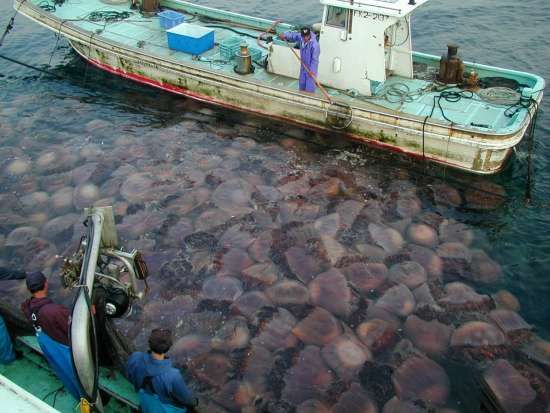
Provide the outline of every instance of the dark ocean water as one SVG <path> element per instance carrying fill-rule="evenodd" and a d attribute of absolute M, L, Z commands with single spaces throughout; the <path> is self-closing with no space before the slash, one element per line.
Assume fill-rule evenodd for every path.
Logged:
<path fill-rule="evenodd" d="M 0 193 L 15 193 L 20 197 L 41 190 L 48 193 L 48 171 L 33 169 L 28 181 L 16 181 L 5 172 L 9 157 L 21 157 L 12 148 L 20 148 L 25 158 L 34 162 L 50 149 L 66 149 L 81 156 L 80 162 L 94 161 L 111 151 L 135 168 L 159 174 L 163 167 L 146 163 L 151 140 L 160 139 L 162 150 L 183 149 L 187 169 L 209 169 L 209 163 L 225 166 L 231 163 L 228 158 L 239 159 L 230 169 L 249 182 L 255 182 L 255 172 L 264 167 L 281 179 L 307 173 L 323 178 L 323 164 L 341 169 L 341 174 L 369 179 L 369 192 L 378 195 L 384 208 L 395 208 L 394 195 L 401 190 L 413 191 L 422 205 L 422 213 L 435 212 L 443 218 L 463 222 L 475 235 L 474 246 L 485 251 L 502 269 L 502 277 L 491 283 L 467 282 L 480 293 L 491 294 L 502 289 L 512 292 L 521 304 L 520 314 L 545 340 L 550 340 L 550 141 L 550 99 L 545 99 L 538 117 L 533 152 L 532 203 L 525 202 L 528 157 L 526 141 L 522 142 L 507 169 L 496 177 L 482 178 L 431 167 L 425 177 L 422 165 L 374 151 L 358 152 L 346 146 L 326 147 L 327 140 L 295 128 L 202 105 L 105 74 L 83 63 L 63 39 L 58 41 L 53 33 L 18 16 L 12 33 L 7 36 L 0 53 L 52 71 L 58 78 L 0 60 Z M 459 2 L 433 0 L 415 14 L 413 20 L 413 48 L 418 51 L 441 55 L 450 42 L 458 44 L 464 60 L 536 73 L 550 80 L 550 10 L 547 0 L 528 0 L 521 2 L 509 0 L 474 0 Z M 321 8 L 317 1 L 289 2 L 277 0 L 271 2 L 214 0 L 200 3 L 233 11 L 269 18 L 281 18 L 291 23 L 313 23 L 320 20 Z M 143 204 L 137 209 L 132 205 L 118 217 L 125 238 L 157 257 L 171 259 L 176 253 L 172 240 L 153 230 L 155 223 L 167 227 L 167 221 L 154 215 L 146 217 L 153 222 L 138 235 L 124 226 L 124 216 L 136 215 L 148 201 L 133 200 L 133 204 Z M 433 184 L 451 186 L 465 195 L 475 187 L 504 190 L 504 201 L 491 199 L 479 209 L 466 201 L 458 207 L 443 207 L 434 200 Z M 59 215 L 48 201 L 38 199 L 26 205 L 21 216 L 29 221 L 19 224 L 37 227 Z M 152 324 L 146 320 L 147 311 L 154 313 L 152 298 L 136 317 L 122 325 L 140 346 L 144 343 L 144 330 Z M 42 263 L 3 246 L 0 264 L 38 266 Z M 10 0 L 0 2 L 0 29 L 4 27 L 13 13 Z M 458 408 L 464 401 L 454 380 L 451 406 Z M 460 369 L 446 359 L 441 362 L 453 377 L 461 377 Z M 185 211 L 189 219 L 204 229 L 207 218 Z M 0 246 L 15 226 L 5 225 L 0 233 Z M 153 209 L 162 213 L 171 208 L 155 199 Z M 173 299 L 173 295 L 158 292 L 156 299 Z M 25 295 L 20 287 L 14 287 L 16 299 Z M 173 159 L 170 153 L 154 154 L 157 158 Z M 9 213 L 8 204 L 0 205 L 0 214 Z M 62 253 L 69 245 L 68 241 L 56 246 Z M 330 212 L 335 204 L 326 203 L 321 209 Z M 90 148 L 99 148 L 100 155 L 84 152 Z M 283 224 L 277 223 L 276 231 L 288 231 Z M 122 147 L 135 145 L 129 156 Z M 78 208 L 69 207 L 63 214 L 78 212 Z M 357 229 L 349 238 L 359 237 L 362 229 Z M 261 183 L 278 186 L 266 177 Z M 159 283 L 157 289 L 166 288 L 166 284 Z M 33 180 L 40 183 L 36 189 L 32 184 Z M 238 136 L 247 139 L 231 141 Z"/>

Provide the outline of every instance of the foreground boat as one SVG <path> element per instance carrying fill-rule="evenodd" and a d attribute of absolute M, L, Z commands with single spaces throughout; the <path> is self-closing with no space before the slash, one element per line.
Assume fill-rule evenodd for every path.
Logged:
<path fill-rule="evenodd" d="M 521 140 L 528 129 L 543 96 L 544 80 L 536 75 L 469 63 L 459 66 L 460 87 L 447 79 L 443 85 L 436 80 L 445 78 L 439 57 L 412 52 L 410 14 L 429 0 L 363 0 L 349 3 L 339 0 L 322 0 L 324 12 L 320 30 L 321 53 L 318 79 L 323 86 L 313 94 L 298 91 L 297 80 L 301 63 L 295 51 L 275 35 L 294 28 L 286 24 L 195 5 L 179 0 L 161 0 L 160 6 L 180 13 L 184 19 L 183 26 L 214 30 L 215 43 L 203 53 L 188 53 L 168 48 L 167 34 L 154 13 L 140 13 L 130 9 L 130 1 L 106 0 L 66 1 L 55 7 L 44 7 L 44 0 L 15 0 L 14 6 L 19 12 L 68 39 L 74 49 L 90 63 L 108 72 L 174 93 L 230 108 L 250 112 L 349 137 L 358 141 L 480 174 L 492 174 L 503 168 L 513 149 Z M 230 47 L 246 42 L 255 63 L 255 70 L 237 71 L 242 55 Z M 265 32 L 273 33 L 274 38 L 268 37 Z"/>

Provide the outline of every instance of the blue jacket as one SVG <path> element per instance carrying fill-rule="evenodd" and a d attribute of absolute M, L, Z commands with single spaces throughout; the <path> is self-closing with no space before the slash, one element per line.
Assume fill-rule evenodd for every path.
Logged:
<path fill-rule="evenodd" d="M 134 386 L 137 392 L 144 387 L 144 381 L 147 376 L 151 376 L 151 384 L 153 392 L 158 395 L 161 402 L 171 404 L 178 406 L 192 405 L 194 400 L 190 391 L 186 385 L 180 371 L 172 366 L 171 360 L 167 359 L 161 360 L 154 359 L 150 353 L 136 352 L 129 357 L 127 364 L 127 376 L 129 380 Z"/>

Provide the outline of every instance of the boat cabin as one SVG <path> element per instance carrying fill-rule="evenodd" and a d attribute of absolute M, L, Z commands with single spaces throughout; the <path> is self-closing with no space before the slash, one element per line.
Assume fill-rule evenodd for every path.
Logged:
<path fill-rule="evenodd" d="M 391 75 L 395 75 L 405 78 L 413 78 L 413 67 L 410 14 L 418 7 L 424 4 L 429 0 L 320 0 L 324 7 L 319 40 L 321 47 L 318 80 L 324 85 L 342 90 L 352 89 L 363 95 L 372 95 L 376 90 L 377 86 Z M 300 70 L 300 63 L 293 55 L 284 42 L 275 41 L 271 47 L 269 58 L 271 73 L 297 78 Z"/>

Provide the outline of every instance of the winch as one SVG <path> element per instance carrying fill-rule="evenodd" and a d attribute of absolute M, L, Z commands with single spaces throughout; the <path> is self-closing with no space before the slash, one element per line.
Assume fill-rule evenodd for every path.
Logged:
<path fill-rule="evenodd" d="M 102 412 L 101 398 L 98 391 L 98 365 L 96 331 L 94 315 L 99 313 L 111 318 L 123 317 L 131 314 L 132 302 L 136 299 L 142 298 L 148 289 L 146 281 L 148 270 L 144 260 L 138 250 L 124 251 L 119 247 L 112 207 L 93 207 L 85 210 L 86 218 L 84 224 L 86 228 L 86 235 L 82 237 L 75 253 L 70 258 L 65 258 L 61 271 L 61 280 L 64 287 L 77 290 L 71 311 L 70 344 L 75 370 L 82 389 L 86 395 L 86 400 Z M 137 283 L 141 280 L 145 287 L 140 291 Z"/>

